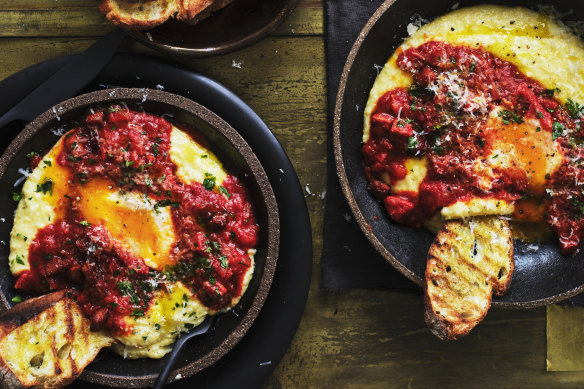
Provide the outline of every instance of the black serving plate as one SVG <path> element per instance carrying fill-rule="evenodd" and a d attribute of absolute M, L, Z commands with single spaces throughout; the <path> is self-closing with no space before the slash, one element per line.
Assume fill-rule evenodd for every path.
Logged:
<path fill-rule="evenodd" d="M 114 86 L 158 88 L 188 97 L 213 111 L 240 133 L 251 147 L 263 166 L 276 196 L 281 227 L 281 237 L 278 262 L 271 289 L 262 309 L 251 327 L 238 344 L 226 355 L 211 366 L 191 377 L 169 385 L 169 387 L 192 387 L 197 385 L 208 388 L 254 388 L 259 386 L 273 370 L 284 354 L 290 343 L 299 323 L 307 297 L 311 271 L 312 246 L 310 226 L 303 194 L 292 166 L 280 145 L 264 123 L 247 105 L 231 92 L 219 84 L 205 77 L 163 61 L 144 56 L 119 54 L 115 56 L 86 91 L 103 89 Z M 72 387 L 102 387 L 95 382 L 104 382 L 101 378 L 105 375 L 120 375 L 124 388 L 133 382 L 126 378 L 151 376 L 160 370 L 165 360 L 145 360 L 125 361 L 112 353 L 100 354 L 101 359 L 90 365 L 79 379 L 91 382 L 73 382 Z M 33 66 L 1 82 L 0 89 L 6 97 L 0 104 L 0 112 L 4 111 L 35 85 L 57 70 L 67 61 L 68 57 L 62 57 Z M 180 369 L 189 364 L 197 354 L 200 343 L 194 339 L 181 354 L 171 378 L 180 373 Z M 0 285 L 12 284 L 13 280 L 6 270 L 0 272 Z M 231 313 L 227 313 L 222 320 L 236 320 L 236 315 L 241 313 L 236 309 Z M 0 140 L 0 144 L 5 147 L 11 140 L 7 133 L 6 137 Z M 131 386 L 142 386 L 145 380 L 138 378 Z M 6 255 L 7 248 L 0 245 L 0 255 Z"/>
<path fill-rule="evenodd" d="M 425 270 L 427 252 L 434 238 L 433 234 L 424 229 L 414 229 L 402 226 L 390 221 L 383 206 L 368 192 L 361 161 L 363 113 L 369 93 L 377 74 L 375 65 L 384 65 L 395 50 L 408 35 L 406 28 L 416 14 L 429 21 L 450 12 L 456 4 L 460 7 L 488 3 L 505 5 L 538 6 L 521 0 L 503 1 L 489 1 L 469 0 L 457 1 L 387 0 L 375 13 L 362 30 L 351 50 L 342 74 L 334 114 L 334 149 L 337 172 L 343 192 L 357 221 L 365 235 L 385 259 L 415 283 L 421 286 Z M 554 303 L 584 291 L 584 251 L 569 257 L 561 255 L 557 246 L 541 244 L 535 253 L 524 243 L 515 240 L 515 270 L 511 287 L 505 296 L 493 299 L 493 306 L 512 308 L 529 308 Z M 584 3 L 576 0 L 563 1 L 557 0 L 543 3 L 554 7 L 565 22 L 584 20 Z"/>
<path fill-rule="evenodd" d="M 217 11 L 194 25 L 172 19 L 159 26 L 149 30 L 139 31 L 128 31 L 132 36 L 146 45 L 169 54 L 191 57 L 206 57 L 231 52 L 247 46 L 270 34 L 283 22 L 296 6 L 298 0 L 235 0 L 224 8 Z"/>

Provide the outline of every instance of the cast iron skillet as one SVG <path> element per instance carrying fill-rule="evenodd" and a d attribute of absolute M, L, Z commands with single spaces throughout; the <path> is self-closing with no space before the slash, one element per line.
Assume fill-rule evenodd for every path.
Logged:
<path fill-rule="evenodd" d="M 31 122 L 13 141 L 0 158 L 0 197 L 6 200 L 1 203 L 0 214 L 12 216 L 17 205 L 11 198 L 15 182 L 21 175 L 17 170 L 28 165 L 26 154 L 32 151 L 43 153 L 49 150 L 56 141 L 55 131 L 62 132 L 73 126 L 74 121 L 84 118 L 92 107 L 106 107 L 110 104 L 122 102 L 130 108 L 158 115 L 164 115 L 167 119 L 185 129 L 194 131 L 208 141 L 210 148 L 223 163 L 225 168 L 242 179 L 246 186 L 261 230 L 255 258 L 256 265 L 253 277 L 246 292 L 232 313 L 220 314 L 212 331 L 189 344 L 188 362 L 173 372 L 173 379 L 178 374 L 186 378 L 214 363 L 236 345 L 250 327 L 260 310 L 268 294 L 276 266 L 279 243 L 279 224 L 277 204 L 266 174 L 251 149 L 239 134 L 217 115 L 200 105 L 183 97 L 165 92 L 143 88 L 127 89 L 120 88 L 93 92 L 70 99 L 50 109 Z M 84 377 L 91 381 L 116 387 L 145 387 L 153 384 L 165 361 L 152 359 L 126 360 L 112 353 L 93 362 L 90 369 L 85 371 Z M 9 302 L 17 293 L 10 282 L 1 282 L 0 287 L 0 301 L 3 310 L 9 308 Z M 8 243 L 12 220 L 0 224 L 0 237 Z M 8 250 L 3 244 L 0 253 L 0 261 L 6 269 Z"/>
<path fill-rule="evenodd" d="M 362 30 L 350 52 L 342 74 L 334 114 L 334 148 L 337 171 L 343 192 L 358 223 L 369 240 L 385 259 L 416 284 L 422 286 L 426 263 L 426 255 L 435 235 L 424 229 L 412 229 L 390 221 L 382 205 L 368 192 L 361 161 L 363 111 L 371 88 L 377 74 L 375 65 L 383 65 L 407 36 L 406 28 L 416 14 L 429 21 L 451 11 L 455 3 L 462 7 L 487 3 L 526 6 L 525 2 L 520 0 L 504 1 L 493 1 L 465 0 L 461 1 L 387 0 L 376 12 Z M 584 251 L 569 257 L 561 255 L 557 246 L 542 244 L 536 252 L 528 249 L 528 245 L 516 240 L 514 245 L 516 266 L 511 287 L 505 296 L 493 299 L 493 306 L 512 308 L 529 308 L 554 303 L 584 291 Z M 562 1 L 558 0 L 542 3 L 554 6 L 565 22 L 584 20 L 584 3 L 576 0 Z"/>
<path fill-rule="evenodd" d="M 152 29 L 144 31 L 129 31 L 130 35 L 137 39 L 146 45 L 169 54 L 190 57 L 206 57 L 231 52 L 250 45 L 273 32 L 288 16 L 297 5 L 298 0 L 235 0 L 224 8 L 215 12 L 207 18 L 193 25 L 172 19 L 161 25 Z"/>

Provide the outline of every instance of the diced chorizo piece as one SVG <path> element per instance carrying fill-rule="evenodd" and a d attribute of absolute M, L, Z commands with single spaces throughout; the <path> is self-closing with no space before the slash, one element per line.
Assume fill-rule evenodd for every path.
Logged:
<path fill-rule="evenodd" d="M 369 183 L 369 189 L 372 194 L 377 198 L 381 200 L 386 197 L 389 193 L 390 189 L 389 185 L 386 184 L 381 181 L 377 180 L 374 180 Z"/>
<path fill-rule="evenodd" d="M 414 135 L 413 129 L 410 123 L 406 123 L 406 122 L 402 120 L 397 120 L 399 121 L 395 121 L 390 130 L 390 137 L 393 141 L 401 143 L 406 143 L 410 137 Z"/>
<path fill-rule="evenodd" d="M 101 329 L 106 327 L 106 324 L 108 319 L 109 313 L 108 309 L 104 307 L 96 311 L 91 317 L 91 319 L 92 327 L 96 329 Z"/>
<path fill-rule="evenodd" d="M 69 275 L 68 275 L 71 280 L 75 282 L 80 283 L 83 281 L 83 274 L 80 265 L 74 265 L 70 267 L 68 271 Z"/>
<path fill-rule="evenodd" d="M 384 200 L 384 205 L 390 217 L 397 222 L 402 223 L 406 222 L 411 213 L 414 209 L 415 206 L 413 202 L 406 198 L 399 196 L 387 196 Z"/>
<path fill-rule="evenodd" d="M 376 150 L 375 144 L 370 140 L 362 146 L 362 153 L 364 157 L 368 160 L 372 160 L 374 157 L 377 151 Z"/>
<path fill-rule="evenodd" d="M 395 119 L 393 116 L 387 113 L 380 112 L 372 115 L 371 120 L 371 128 L 372 132 L 378 135 L 389 131 Z"/>
<path fill-rule="evenodd" d="M 392 162 L 388 164 L 388 168 L 387 170 L 391 177 L 396 180 L 400 180 L 405 178 L 407 174 L 407 169 L 402 163 L 396 162 Z"/>
<path fill-rule="evenodd" d="M 437 78 L 435 71 L 428 67 L 424 67 L 420 72 L 416 73 L 414 77 L 416 82 L 420 85 L 422 86 L 426 86 L 434 82 Z"/>
<path fill-rule="evenodd" d="M 379 143 L 380 148 L 384 150 L 385 151 L 390 151 L 393 147 L 390 140 L 386 138 L 383 138 Z"/>
<path fill-rule="evenodd" d="M 90 126 L 98 126 L 100 127 L 104 125 L 104 116 L 103 112 L 96 112 L 94 113 L 89 115 L 86 119 L 86 124 Z"/>
<path fill-rule="evenodd" d="M 57 257 L 53 257 L 46 265 L 45 267 L 46 275 L 48 276 L 52 276 L 63 273 L 67 271 L 67 263 L 63 260 L 62 259 Z"/>

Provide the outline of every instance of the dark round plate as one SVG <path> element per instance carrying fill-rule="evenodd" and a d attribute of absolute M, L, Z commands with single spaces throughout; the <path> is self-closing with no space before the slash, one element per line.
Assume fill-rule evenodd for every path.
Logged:
<path fill-rule="evenodd" d="M 427 20 L 431 20 L 452 10 L 455 3 L 460 7 L 485 3 L 479 0 L 448 1 L 404 0 L 387 0 L 375 13 L 362 30 L 351 50 L 343 71 L 334 113 L 334 148 L 337 171 L 343 192 L 358 223 L 366 236 L 381 255 L 402 273 L 421 287 L 426 265 L 426 255 L 435 235 L 424 229 L 412 229 L 391 222 L 383 207 L 368 191 L 361 160 L 363 113 L 369 93 L 377 74 L 375 66 L 383 66 L 394 51 L 408 35 L 406 28 L 416 14 Z M 536 252 L 531 251 L 526 243 L 515 240 L 515 270 L 511 287 L 505 296 L 493 299 L 493 306 L 512 308 L 529 308 L 554 303 L 584 291 L 584 251 L 572 257 L 561 256 L 557 246 L 541 244 Z M 565 21 L 584 20 L 584 3 L 576 0 L 566 1 L 546 1 L 555 8 Z M 507 5 L 526 5 L 521 0 L 489 2 Z"/>
<path fill-rule="evenodd" d="M 266 174 L 251 149 L 239 134 L 218 116 L 206 108 L 182 96 L 162 91 L 143 88 L 117 88 L 92 92 L 75 97 L 58 104 L 34 119 L 15 139 L 7 148 L 0 158 L 0 197 L 9 197 L 15 189 L 15 184 L 22 176 L 18 169 L 28 165 L 27 153 L 34 151 L 42 155 L 49 151 L 56 142 L 55 131 L 61 132 L 84 119 L 92 109 L 99 107 L 103 108 L 120 103 L 132 109 L 166 117 L 170 121 L 206 140 L 211 150 L 222 162 L 228 171 L 242 179 L 248 191 L 260 229 L 253 277 L 240 301 L 234 308 L 236 314 L 228 313 L 219 315 L 211 332 L 192 343 L 189 350 L 190 362 L 174 372 L 186 378 L 211 365 L 228 352 L 245 334 L 257 316 L 269 291 L 276 265 L 279 240 L 279 225 L 276 202 Z M 161 361 L 145 359 L 138 370 L 133 360 L 113 357 L 97 359 L 85 373 L 85 377 L 91 381 L 125 388 L 131 385 L 144 387 L 152 385 L 156 380 Z M 3 309 L 9 309 L 10 301 L 18 292 L 9 284 L 1 284 L 0 290 Z M 4 202 L 0 211 L 4 215 L 14 215 L 17 202 Z M 9 238 L 11 222 L 0 224 L 0 236 Z M 7 266 L 7 257 L 0 257 L 0 261 L 5 260 Z"/>
<path fill-rule="evenodd" d="M 230 352 L 214 364 L 191 377 L 169 385 L 169 387 L 190 387 L 201 385 L 206 388 L 255 388 L 261 385 L 276 366 L 289 346 L 303 313 L 309 287 L 312 261 L 312 246 L 310 225 L 302 190 L 292 166 L 279 143 L 263 122 L 247 105 L 231 92 L 219 84 L 207 78 L 164 61 L 145 56 L 133 55 L 116 55 L 87 91 L 102 89 L 113 86 L 161 88 L 187 97 L 212 110 L 241 134 L 254 151 L 265 170 L 275 194 L 280 218 L 281 241 L 277 267 L 269 294 L 260 313 L 247 333 Z M 68 57 L 60 57 L 31 67 L 8 78 L 0 83 L 0 89 L 6 98 L 0 102 L 0 112 L 4 111 L 36 85 L 60 68 L 66 62 Z M 149 360 L 135 360 L 132 371 L 119 371 L 120 376 L 137 374 L 148 375 L 162 367 L 163 359 L 154 368 Z M 187 365 L 192 359 L 192 349 L 197 347 L 197 340 L 193 340 L 191 345 L 180 354 L 177 369 Z M 92 374 L 101 374 L 100 365 L 96 363 L 89 366 L 80 379 L 93 381 Z M 7 272 L 0 272 L 0 285 L 14 282 Z M 71 387 L 102 387 L 97 384 L 76 382 Z M 0 245 L 0 256 L 7 255 L 7 247 Z M 11 140 L 4 138 L 0 143 L 5 147 Z M 113 355 L 103 355 L 103 359 L 119 357 Z M 135 63 L 141 63 L 137 69 Z"/>
<path fill-rule="evenodd" d="M 247 46 L 270 34 L 283 22 L 296 6 L 298 0 L 235 0 L 224 8 L 215 12 L 210 16 L 194 25 L 174 20 L 170 20 L 163 24 L 150 30 L 140 31 L 129 31 L 130 35 L 137 39 L 146 45 L 169 54 L 191 57 L 206 57 L 231 52 Z"/>

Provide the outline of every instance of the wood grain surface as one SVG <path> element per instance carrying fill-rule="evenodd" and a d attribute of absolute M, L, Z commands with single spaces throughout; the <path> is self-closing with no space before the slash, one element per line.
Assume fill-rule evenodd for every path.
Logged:
<path fill-rule="evenodd" d="M 466 338 L 456 342 L 443 343 L 429 333 L 423 321 L 423 300 L 421 294 L 383 290 L 369 291 L 359 290 L 331 293 L 319 289 L 322 236 L 326 166 L 326 92 L 322 1 L 301 0 L 291 17 L 271 36 L 244 50 L 208 59 L 175 59 L 180 63 L 219 81 L 244 99 L 265 121 L 286 150 L 306 191 L 314 241 L 313 272 L 308 302 L 300 327 L 288 352 L 266 384 L 267 388 L 584 388 L 584 372 L 546 372 L 545 309 L 518 311 L 495 310 Z M 112 28 L 98 11 L 95 2 L 83 0 L 41 0 L 33 1 L 3 0 L 0 5 L 0 79 L 38 62 L 61 55 L 81 51 Z M 161 55 L 128 38 L 122 49 Z"/>

